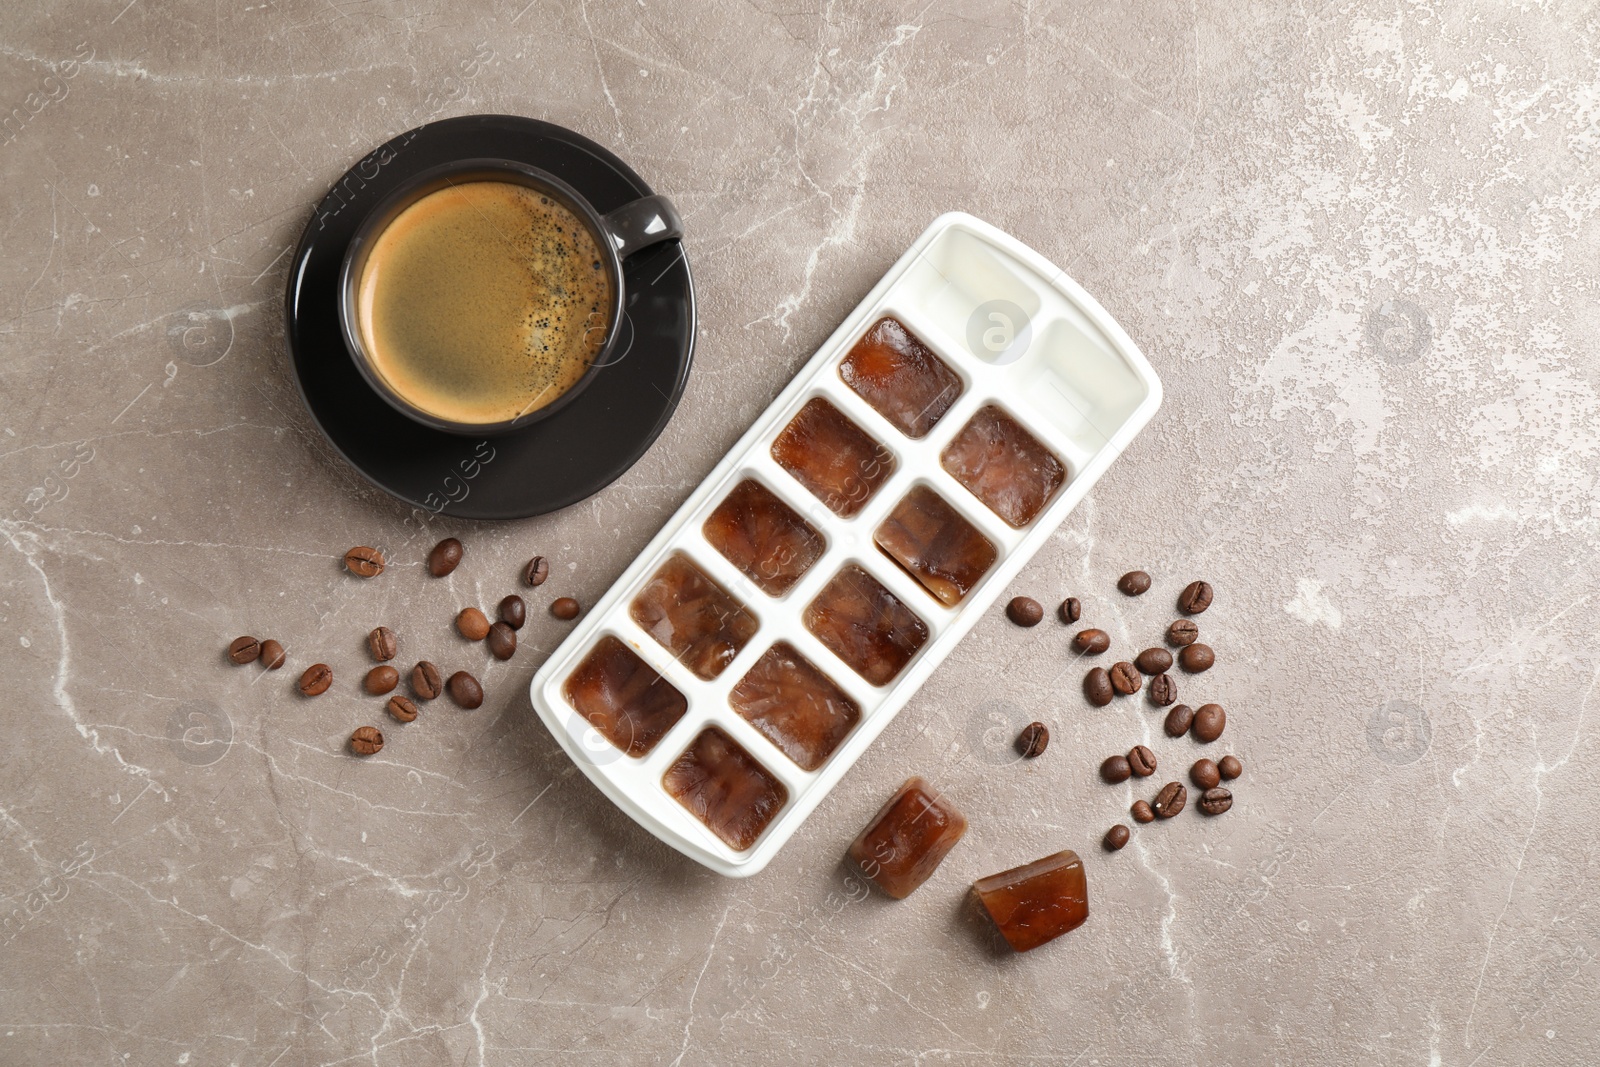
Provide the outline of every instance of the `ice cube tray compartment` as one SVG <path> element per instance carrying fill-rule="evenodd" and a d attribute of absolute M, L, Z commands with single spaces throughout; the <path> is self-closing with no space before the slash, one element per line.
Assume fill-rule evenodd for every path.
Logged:
<path fill-rule="evenodd" d="M 937 219 L 830 337 L 541 668 L 532 682 L 533 705 L 553 735 L 604 794 L 656 836 L 707 867 L 729 876 L 750 876 L 765 866 L 1150 417 L 1160 402 L 1160 384 L 1138 350 L 1103 310 L 1049 262 L 993 227 L 958 212 Z M 939 459 L 974 418 L 991 405 L 1005 414 L 1065 466 L 1066 476 L 1031 520 L 1016 527 L 961 484 Z M 683 697 L 685 710 L 647 751 L 630 753 L 606 740 L 565 696 L 565 683 L 598 645 L 614 639 Z M 807 610 L 835 577 L 852 566 L 889 592 L 926 628 L 926 639 L 892 677 L 866 677 L 840 658 L 805 623 Z M 868 470 L 871 493 L 842 489 L 849 505 L 836 510 L 773 455 L 773 445 L 796 417 L 822 399 L 887 454 L 888 470 Z M 839 372 L 853 347 L 886 316 L 896 320 L 959 380 L 960 392 L 936 418 L 915 405 L 875 407 L 870 386 L 859 393 Z M 937 578 L 924 582 L 875 543 L 874 536 L 906 498 L 930 493 L 994 552 L 980 573 L 939 573 L 969 587 L 955 600 Z M 819 670 L 840 695 L 786 739 L 740 714 L 730 696 L 777 645 Z M 707 520 L 747 480 L 761 488 L 740 499 L 774 498 L 816 533 L 788 540 L 782 565 L 750 574 L 749 536 L 788 528 L 747 514 L 739 523 L 708 530 Z M 641 624 L 633 606 L 663 567 L 693 570 L 699 597 L 684 619 L 664 620 L 674 606 L 657 593 Z M 771 819 L 747 842 L 750 825 L 722 820 L 720 834 L 672 795 L 664 778 L 676 766 L 672 782 L 715 822 L 712 799 L 745 794 Z M 951 543 L 915 523 L 896 529 L 901 555 L 930 554 L 949 564 Z M 723 738 L 752 759 L 761 772 L 707 785 L 704 764 L 738 767 Z M 840 700 L 855 708 L 855 721 L 839 733 Z M 720 731 L 693 759 L 685 755 L 709 729 Z M 944 408 L 949 382 L 925 392 Z M 706 640 L 672 639 L 684 625 Z M 761 784 L 769 777 L 785 794 L 774 812 L 776 792 Z M 705 596 L 708 582 L 728 597 Z"/>

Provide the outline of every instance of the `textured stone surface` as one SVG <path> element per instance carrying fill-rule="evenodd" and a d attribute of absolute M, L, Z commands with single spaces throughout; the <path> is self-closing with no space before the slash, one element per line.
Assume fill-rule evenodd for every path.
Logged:
<path fill-rule="evenodd" d="M 1600 25 L 1587 5 L 1238 3 L 626 4 L 74 0 L 0 8 L 0 493 L 0 675 L 6 682 L 0 808 L 0 1061 L 127 1064 L 524 1063 L 1578 1064 L 1600 1061 L 1600 918 L 1594 898 L 1600 515 L 1600 233 Z M 1097 780 L 1099 759 L 1144 742 L 1175 768 L 1195 758 L 1141 701 L 1087 708 L 1061 624 L 1018 632 L 995 608 L 754 882 L 726 882 L 660 846 L 589 787 L 529 712 L 527 681 L 565 630 L 543 608 L 556 595 L 592 603 L 887 266 L 938 212 L 964 207 L 1058 261 L 1118 318 L 1164 376 L 1167 406 L 1003 597 L 1075 595 L 1124 654 L 1156 643 L 1184 583 L 1203 575 L 1218 591 L 1200 626 L 1219 663 L 1180 695 L 1229 707 L 1228 750 L 1246 761 L 1231 813 L 1138 826 L 1120 854 L 1095 844 L 1142 791 Z M 289 247 L 328 184 L 371 146 L 426 119 L 478 112 L 531 113 L 613 145 L 684 210 L 703 315 L 697 364 L 679 414 L 649 454 L 612 488 L 560 515 L 504 525 L 416 521 L 344 466 L 309 423 L 285 367 L 280 310 Z M 840 861 L 852 836 L 911 772 L 934 778 L 972 821 L 964 843 L 911 901 L 871 897 Z M 970 879 L 1065 847 L 1083 853 L 1096 909 L 1085 927 L 1025 957 L 1005 957 L 963 896 Z M 473 668 L 489 695 L 475 713 L 435 700 L 404 725 L 357 692 L 367 631 L 382 622 L 400 633 L 403 660 Z M 448 622 L 464 604 L 494 605 L 534 551 L 553 561 L 509 664 L 459 643 Z M 276 674 L 225 663 L 226 642 L 243 632 L 284 641 L 290 663 Z M 338 561 L 356 543 L 385 548 L 386 574 L 360 583 Z M 1045 758 L 1018 764 L 1009 742 L 1033 718 L 1056 738 Z M 424 553 L 447 534 L 468 546 L 453 576 L 428 579 Z M 319 659 L 335 669 L 335 690 L 310 702 L 291 691 L 301 669 Z M 342 749 L 353 727 L 382 728 L 384 752 L 359 762 Z M 1156 578 L 1136 602 L 1112 588 L 1135 565 Z"/>

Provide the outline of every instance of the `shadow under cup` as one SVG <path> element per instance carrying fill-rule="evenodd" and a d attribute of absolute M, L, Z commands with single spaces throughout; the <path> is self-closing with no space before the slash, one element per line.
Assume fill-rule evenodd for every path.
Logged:
<path fill-rule="evenodd" d="M 573 401 L 608 362 L 618 338 L 625 298 L 622 261 L 638 250 L 682 236 L 682 222 L 670 201 L 660 196 L 644 197 L 601 216 L 576 189 L 543 170 L 511 160 L 470 159 L 444 164 L 419 173 L 389 194 L 359 226 L 346 252 L 340 272 L 340 321 L 345 344 L 364 379 L 387 403 L 411 419 L 441 431 L 467 435 L 482 435 L 520 428 L 549 417 Z M 600 312 L 605 333 L 600 345 L 594 347 L 583 373 L 553 399 L 513 417 L 489 421 L 459 421 L 430 410 L 389 380 L 369 350 L 362 324 L 363 279 L 371 255 L 390 226 L 411 207 L 440 190 L 482 182 L 508 183 L 533 190 L 567 209 L 587 230 L 609 284 L 606 305 Z"/>

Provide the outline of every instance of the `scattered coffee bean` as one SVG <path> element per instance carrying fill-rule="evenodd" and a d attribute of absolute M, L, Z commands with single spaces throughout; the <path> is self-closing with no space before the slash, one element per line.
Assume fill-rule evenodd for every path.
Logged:
<path fill-rule="evenodd" d="M 435 577 L 444 577 L 453 572 L 461 562 L 463 554 L 463 544 L 453 536 L 440 541 L 429 553 L 427 563 L 430 574 Z"/>
<path fill-rule="evenodd" d="M 1129 596 L 1137 596 L 1142 594 L 1150 588 L 1151 578 L 1149 574 L 1141 570 L 1135 570 L 1125 574 L 1119 579 L 1117 586 L 1120 591 Z"/>
<path fill-rule="evenodd" d="M 364 726 L 356 729 L 351 736 L 349 746 L 353 753 L 360 756 L 367 756 L 374 755 L 382 749 L 384 742 L 382 734 L 376 727 Z"/>
<path fill-rule="evenodd" d="M 1175 781 L 1168 783 L 1161 789 L 1152 805 L 1153 811 L 1162 818 L 1170 818 L 1178 814 L 1185 806 L 1187 799 L 1187 789 L 1180 783 Z"/>
<path fill-rule="evenodd" d="M 368 638 L 368 649 L 372 658 L 380 662 L 385 662 L 394 658 L 398 650 L 398 643 L 396 634 L 387 627 L 379 626 L 371 631 Z"/>
<path fill-rule="evenodd" d="M 1209 583 L 1202 581 L 1194 581 L 1185 587 L 1178 599 L 1178 607 L 1180 611 L 1190 615 L 1202 613 L 1211 605 L 1213 597 L 1213 590 Z"/>
<path fill-rule="evenodd" d="M 1127 780 L 1132 773 L 1129 761 L 1124 755 L 1114 755 L 1106 758 L 1100 766 L 1100 774 L 1103 780 L 1109 784 L 1117 784 Z"/>
<path fill-rule="evenodd" d="M 1022 596 L 1016 596 L 1007 604 L 1006 613 L 1009 619 L 1018 626 L 1029 627 L 1035 626 L 1042 620 L 1043 610 L 1038 601 L 1030 597 Z"/>
<path fill-rule="evenodd" d="M 1147 777 L 1155 773 L 1157 766 L 1157 758 L 1151 749 L 1143 745 L 1137 745 L 1128 752 L 1126 759 L 1132 775 L 1139 777 Z"/>
<path fill-rule="evenodd" d="M 497 621 L 490 627 L 487 642 L 492 655 L 497 659 L 502 661 L 511 659 L 517 649 L 517 635 L 515 630 L 504 621 Z"/>
<path fill-rule="evenodd" d="M 1184 647 L 1193 643 L 1198 637 L 1198 627 L 1193 621 L 1186 619 L 1179 619 L 1171 623 L 1167 630 L 1166 639 L 1169 644 L 1175 647 Z"/>
<path fill-rule="evenodd" d="M 1097 667 L 1092 669 L 1086 674 L 1083 686 L 1085 696 L 1092 705 L 1103 707 L 1111 703 L 1113 696 L 1113 687 L 1106 669 Z"/>
<path fill-rule="evenodd" d="M 1214 787 L 1205 790 L 1198 803 L 1199 808 L 1204 815 L 1212 816 L 1219 815 L 1228 811 L 1231 807 L 1233 800 L 1230 789 L 1220 787 Z"/>
<path fill-rule="evenodd" d="M 1177 696 L 1176 684 L 1171 675 L 1163 673 L 1151 679 L 1148 696 L 1152 705 L 1159 707 L 1165 707 L 1173 704 Z"/>
<path fill-rule="evenodd" d="M 302 675 L 298 684 L 299 691 L 307 697 L 316 696 L 326 692 L 332 683 L 333 675 L 330 667 L 325 664 L 318 663 L 308 667 Z"/>
<path fill-rule="evenodd" d="M 520 596 L 513 594 L 502 599 L 498 606 L 498 613 L 500 620 L 507 624 L 512 630 L 520 630 L 526 622 L 526 604 Z"/>
<path fill-rule="evenodd" d="M 425 701 L 437 698 L 442 691 L 442 682 L 440 670 L 433 663 L 424 660 L 419 662 L 414 666 L 411 676 L 411 687 L 416 697 Z"/>
<path fill-rule="evenodd" d="M 453 701 L 459 706 L 468 710 L 476 709 L 482 704 L 484 696 L 480 683 L 469 672 L 459 671 L 451 676 L 448 682 L 448 690 Z"/>
<path fill-rule="evenodd" d="M 1074 597 L 1068 597 L 1063 600 L 1058 610 L 1059 616 L 1063 622 L 1070 625 L 1079 621 L 1081 614 L 1081 603 L 1079 599 Z"/>
<path fill-rule="evenodd" d="M 1198 788 L 1202 790 L 1208 790 L 1219 785 L 1221 777 L 1218 765 L 1208 758 L 1201 758 L 1194 763 L 1190 771 L 1191 782 Z"/>
<path fill-rule="evenodd" d="M 1180 737 L 1187 733 L 1193 721 L 1195 712 L 1189 705 L 1179 704 L 1169 710 L 1165 721 L 1164 728 L 1168 736 L 1175 737 Z"/>
<path fill-rule="evenodd" d="M 475 607 L 469 607 L 462 610 L 456 618 L 456 626 L 460 634 L 469 640 L 476 641 L 481 640 L 489 634 L 490 625 L 487 618 L 481 610 Z"/>
<path fill-rule="evenodd" d="M 529 587 L 536 587 L 544 583 L 548 577 L 550 567 L 543 556 L 534 556 L 526 565 L 523 572 L 523 579 Z"/>
<path fill-rule="evenodd" d="M 1195 643 L 1182 648 L 1179 657 L 1179 662 L 1184 671 L 1191 673 L 1200 673 L 1210 668 L 1215 662 L 1214 652 L 1209 646 L 1203 643 Z"/>
<path fill-rule="evenodd" d="M 281 643 L 274 639 L 268 639 L 262 643 L 260 656 L 263 666 L 270 670 L 276 670 L 282 667 L 286 662 L 286 652 Z"/>
<path fill-rule="evenodd" d="M 261 653 L 261 646 L 257 639 L 249 635 L 238 637 L 231 642 L 228 648 L 228 656 L 234 663 L 243 665 L 256 661 Z"/>
<path fill-rule="evenodd" d="M 551 603 L 550 610 L 553 616 L 563 621 L 570 621 L 577 618 L 581 610 L 580 604 L 576 599 L 569 597 L 561 597 Z"/>
<path fill-rule="evenodd" d="M 1139 691 L 1143 685 L 1143 679 L 1136 667 L 1132 663 L 1121 661 L 1113 665 L 1110 671 L 1110 682 L 1116 692 L 1125 695 L 1130 695 Z"/>
<path fill-rule="evenodd" d="M 1109 851 L 1116 851 L 1121 849 L 1129 842 L 1130 834 L 1128 827 L 1122 824 L 1117 824 L 1108 830 L 1103 839 L 1103 847 Z"/>
<path fill-rule="evenodd" d="M 390 697 L 385 708 L 392 717 L 401 722 L 411 722 L 417 718 L 419 710 L 415 702 L 403 695 L 397 694 Z"/>
<path fill-rule="evenodd" d="M 1045 724 L 1038 722 L 1032 722 L 1023 728 L 1015 742 L 1015 746 L 1020 755 L 1026 758 L 1033 758 L 1043 754 L 1049 744 L 1049 731 Z"/>
<path fill-rule="evenodd" d="M 1142 824 L 1153 822 L 1156 817 L 1149 803 L 1143 800 L 1135 800 L 1131 806 L 1130 813 L 1135 821 Z"/>
<path fill-rule="evenodd" d="M 1083 655 L 1098 655 L 1108 650 L 1110 643 L 1109 635 L 1105 631 L 1098 629 L 1085 629 L 1077 634 L 1073 641 L 1074 647 Z"/>
<path fill-rule="evenodd" d="M 1230 781 L 1239 777 L 1242 773 L 1242 765 L 1238 758 L 1230 754 L 1223 757 L 1218 763 L 1219 774 L 1222 779 Z"/>
<path fill-rule="evenodd" d="M 1226 715 L 1224 710 L 1219 704 L 1210 703 L 1201 706 L 1196 712 L 1192 728 L 1195 739 L 1208 744 L 1218 739 L 1224 731 L 1226 723 Z"/>
<path fill-rule="evenodd" d="M 372 695 L 382 695 L 391 692 L 399 682 L 399 672 L 392 666 L 385 664 L 372 668 L 366 675 L 363 684 L 365 691 Z"/>
<path fill-rule="evenodd" d="M 1134 662 L 1141 672 L 1148 675 L 1159 675 L 1166 671 L 1172 666 L 1173 658 L 1171 654 L 1163 648 L 1153 647 L 1139 653 Z"/>
<path fill-rule="evenodd" d="M 381 574 L 385 567 L 384 555 L 376 549 L 365 546 L 359 546 L 349 550 L 344 557 L 345 566 L 351 573 L 363 578 L 371 578 Z"/>

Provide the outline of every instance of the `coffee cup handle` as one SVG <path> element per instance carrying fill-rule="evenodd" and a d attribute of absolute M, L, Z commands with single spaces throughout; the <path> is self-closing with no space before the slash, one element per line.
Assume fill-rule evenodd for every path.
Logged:
<path fill-rule="evenodd" d="M 681 238 L 683 234 L 682 220 L 670 200 L 663 196 L 653 195 L 633 201 L 603 216 L 604 225 L 619 259 L 625 259 L 637 251 L 666 240 Z"/>

